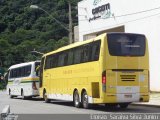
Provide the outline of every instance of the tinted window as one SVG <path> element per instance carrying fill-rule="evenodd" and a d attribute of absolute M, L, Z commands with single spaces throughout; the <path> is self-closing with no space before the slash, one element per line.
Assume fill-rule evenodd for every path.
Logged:
<path fill-rule="evenodd" d="M 96 41 L 98 42 L 93 43 L 91 49 L 92 53 L 91 51 L 91 61 L 95 61 L 99 60 L 100 48 L 100 41 Z"/>
<path fill-rule="evenodd" d="M 29 76 L 31 73 L 31 64 L 30 66 L 26 66 L 25 69 L 25 76 Z"/>
<path fill-rule="evenodd" d="M 73 53 L 73 49 L 72 49 L 68 51 L 68 59 L 67 63 L 68 61 L 67 65 L 72 65 L 73 63 L 74 54 Z"/>
<path fill-rule="evenodd" d="M 64 52 L 58 55 L 58 67 L 64 66 L 67 65 L 68 56 L 67 52 Z"/>
<path fill-rule="evenodd" d="M 74 64 L 78 64 L 82 62 L 81 61 L 82 57 L 81 59 L 82 53 L 83 52 L 81 48 L 82 47 L 77 47 L 76 49 L 75 47 L 74 56 Z"/>
<path fill-rule="evenodd" d="M 79 64 L 88 62 L 97 61 L 99 60 L 100 49 L 100 45 L 101 41 L 99 41 L 101 40 L 90 43 L 80 46 L 74 48 L 61 52 L 51 55 L 47 56 L 46 58 L 45 65 L 45 69 L 55 68 L 58 67 L 70 65 Z"/>
<path fill-rule="evenodd" d="M 25 66 L 13 69 L 10 70 L 10 78 L 15 78 L 22 77 L 26 77 L 30 75 L 31 73 L 31 65 L 27 65 L 29 66 Z"/>
<path fill-rule="evenodd" d="M 91 58 L 91 51 L 92 53 L 91 49 L 90 51 L 91 45 L 86 45 L 84 46 L 83 47 L 83 52 L 81 62 L 84 63 L 82 62 L 87 62 L 91 61 L 90 56 Z"/>
<path fill-rule="evenodd" d="M 135 34 L 131 34 L 115 33 L 111 33 L 113 34 L 108 34 L 107 39 L 108 37 L 108 46 L 110 55 L 115 56 L 144 56 L 145 52 L 145 46 L 146 48 L 145 43 L 146 45 L 145 40 L 145 36 L 143 35 Z"/>

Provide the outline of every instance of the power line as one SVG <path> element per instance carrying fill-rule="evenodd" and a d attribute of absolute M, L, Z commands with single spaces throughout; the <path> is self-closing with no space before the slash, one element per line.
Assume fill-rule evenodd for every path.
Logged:
<path fill-rule="evenodd" d="M 154 11 L 154 10 L 157 10 L 160 9 L 160 7 L 156 7 L 156 8 L 148 9 L 148 10 L 143 10 L 144 11 L 134 12 L 134 13 L 124 14 L 125 15 L 113 16 L 109 18 L 113 18 L 115 19 L 119 17 L 126 17 L 126 16 L 135 15 L 136 14 L 146 13 L 146 12 Z M 122 25 L 122 24 L 130 23 L 130 22 L 133 22 L 138 20 L 141 20 L 141 19 L 146 19 L 146 18 L 153 17 L 159 15 L 160 13 L 155 14 L 147 16 L 141 18 L 137 18 L 138 19 L 130 20 L 130 21 L 123 22 L 116 25 Z M 78 21 L 85 21 L 90 19 L 83 19 Z M 82 31 L 82 32 L 89 32 L 89 30 L 88 31 Z M 111 27 L 115 25 L 112 25 L 112 26 L 107 26 L 107 27 Z M 98 29 L 101 29 L 104 28 L 103 26 L 102 28 L 98 28 Z M 102 19 L 102 18 L 99 18 Z M 91 23 L 92 24 L 92 23 Z M 106 28 L 106 27 L 105 27 Z"/>
<path fill-rule="evenodd" d="M 137 12 L 126 14 L 116 16 L 112 16 L 109 18 L 116 18 L 120 17 L 131 16 L 132 15 L 144 13 L 156 10 L 160 9 L 160 7 L 158 7 L 150 9 Z M 84 19 L 82 20 L 78 20 L 81 21 L 90 20 L 88 19 Z M 103 19 L 102 17 L 101 19 Z"/>
<path fill-rule="evenodd" d="M 159 13 L 150 15 L 148 16 L 143 17 L 132 20 L 131 20 L 117 24 L 116 23 L 117 26 L 128 23 L 133 22 L 144 19 L 152 17 L 159 15 L 160 15 L 160 11 Z M 108 27 L 113 27 L 115 25 L 110 25 L 112 26 L 107 26 L 99 28 L 96 29 L 100 29 Z M 89 32 L 89 30 L 87 31 L 81 31 L 84 32 Z M 95 28 L 94 30 L 96 30 Z"/>
<path fill-rule="evenodd" d="M 159 9 L 160 9 L 160 7 L 155 8 L 142 11 L 131 13 L 122 15 L 116 16 L 114 17 L 121 17 L 133 15 L 143 13 L 153 11 Z"/>

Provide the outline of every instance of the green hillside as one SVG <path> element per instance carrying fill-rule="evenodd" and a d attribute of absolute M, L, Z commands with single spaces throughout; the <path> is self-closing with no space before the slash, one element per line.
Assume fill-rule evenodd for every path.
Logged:
<path fill-rule="evenodd" d="M 68 36 L 68 31 L 67 31 L 56 22 L 52 17 L 52 16 L 58 20 L 64 25 L 67 27 L 69 22 L 68 17 L 68 0 L 0 0 L 0 63 L 3 67 L 7 68 L 12 65 L 15 64 L 29 61 L 33 60 L 40 59 L 40 56 L 36 56 L 31 54 L 31 51 L 36 50 L 45 53 L 52 50 L 57 49 L 57 48 L 68 44 L 69 39 Z M 77 11 L 76 7 L 79 0 L 70 0 L 72 7 L 72 12 L 73 26 L 77 25 L 78 21 L 76 15 L 77 15 Z M 50 14 L 50 16 L 48 15 L 43 11 L 39 9 L 32 9 L 31 10 L 30 5 L 37 5 L 44 9 L 45 10 Z"/>

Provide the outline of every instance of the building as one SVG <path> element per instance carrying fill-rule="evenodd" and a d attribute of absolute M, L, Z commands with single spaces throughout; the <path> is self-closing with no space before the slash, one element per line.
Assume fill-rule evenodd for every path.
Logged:
<path fill-rule="evenodd" d="M 150 81 L 151 91 L 160 91 L 160 54 L 158 54 L 158 51 L 160 51 L 160 21 L 160 0 L 84 0 L 78 3 L 78 8 L 79 30 L 79 41 L 82 41 L 91 38 L 95 37 L 100 34 L 106 32 L 119 32 L 136 33 L 145 34 L 148 39 L 149 46 L 150 62 Z"/>

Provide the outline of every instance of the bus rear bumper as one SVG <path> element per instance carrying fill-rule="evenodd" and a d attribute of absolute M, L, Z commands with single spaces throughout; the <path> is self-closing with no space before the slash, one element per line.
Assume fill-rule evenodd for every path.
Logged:
<path fill-rule="evenodd" d="M 147 93 L 142 93 L 144 94 L 140 93 L 127 93 L 129 94 L 125 93 L 121 93 L 123 94 L 107 94 L 103 97 L 99 98 L 92 98 L 92 103 L 94 104 L 98 103 L 96 104 L 101 103 L 99 104 L 108 103 L 125 103 L 140 102 L 148 102 L 149 100 L 149 94 Z"/>
<path fill-rule="evenodd" d="M 39 90 L 32 90 L 32 95 L 35 96 L 39 96 Z"/>

